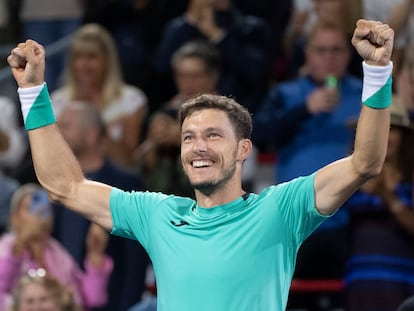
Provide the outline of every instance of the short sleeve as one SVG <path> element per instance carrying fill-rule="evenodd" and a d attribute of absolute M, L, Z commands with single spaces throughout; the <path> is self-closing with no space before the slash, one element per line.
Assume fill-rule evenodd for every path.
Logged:
<path fill-rule="evenodd" d="M 110 197 L 110 209 L 113 223 L 112 234 L 139 241 L 146 250 L 148 246 L 148 240 L 149 234 L 148 229 L 150 220 L 161 203 L 166 197 L 166 195 L 160 193 L 135 191 L 129 192 L 124 191 L 117 188 L 113 188 Z"/>
<path fill-rule="evenodd" d="M 292 238 L 296 243 L 301 243 L 329 216 L 323 215 L 317 210 L 315 205 L 314 182 L 316 173 L 305 177 L 299 177 L 289 182 L 283 183 L 278 186 L 278 200 L 282 207 L 280 211 L 284 222 L 286 223 L 293 235 Z"/>

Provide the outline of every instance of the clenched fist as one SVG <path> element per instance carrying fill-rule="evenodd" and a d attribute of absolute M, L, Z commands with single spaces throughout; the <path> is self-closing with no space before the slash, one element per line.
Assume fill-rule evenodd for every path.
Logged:
<path fill-rule="evenodd" d="M 370 65 L 385 66 L 389 64 L 393 48 L 394 36 L 394 31 L 386 24 L 376 21 L 371 21 L 360 19 L 357 23 L 352 39 L 352 43 L 361 57 Z"/>
<path fill-rule="evenodd" d="M 26 42 L 18 44 L 16 48 L 13 49 L 7 59 L 12 71 L 14 77 L 19 87 L 23 88 L 26 87 L 30 87 L 40 85 L 44 82 L 45 58 L 45 51 L 43 46 L 32 40 L 27 40 Z"/>

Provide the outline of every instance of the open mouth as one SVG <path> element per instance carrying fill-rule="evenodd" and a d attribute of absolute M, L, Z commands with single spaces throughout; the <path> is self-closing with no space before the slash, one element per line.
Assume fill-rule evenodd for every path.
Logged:
<path fill-rule="evenodd" d="M 207 160 L 195 160 L 191 162 L 191 165 L 195 168 L 204 168 L 209 167 L 213 165 L 213 161 Z"/>

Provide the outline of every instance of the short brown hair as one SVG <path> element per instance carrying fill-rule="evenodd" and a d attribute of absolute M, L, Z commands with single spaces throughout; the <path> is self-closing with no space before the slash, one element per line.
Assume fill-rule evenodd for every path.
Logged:
<path fill-rule="evenodd" d="M 234 99 L 224 96 L 209 94 L 203 94 L 187 101 L 182 105 L 179 114 L 180 126 L 182 126 L 184 120 L 196 111 L 199 111 L 205 109 L 215 109 L 223 111 L 228 115 L 229 119 L 233 126 L 236 137 L 240 140 L 246 138 L 250 139 L 252 131 L 252 118 L 247 109 L 235 101 Z"/>
<path fill-rule="evenodd" d="M 189 58 L 196 58 L 202 61 L 204 65 L 207 72 L 219 72 L 221 64 L 220 63 L 220 53 L 218 49 L 212 44 L 208 41 L 204 40 L 194 40 L 190 41 L 179 48 L 173 55 L 171 63 L 175 70 L 181 60 Z"/>

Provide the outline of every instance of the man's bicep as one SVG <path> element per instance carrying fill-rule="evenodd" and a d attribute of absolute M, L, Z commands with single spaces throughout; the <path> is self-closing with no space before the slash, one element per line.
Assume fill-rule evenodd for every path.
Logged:
<path fill-rule="evenodd" d="M 328 215 L 333 213 L 346 202 L 346 201 L 358 188 L 362 184 L 362 180 L 360 176 L 352 166 L 351 157 L 348 157 L 334 162 L 324 167 L 317 172 L 315 176 L 314 188 L 315 192 L 315 203 L 316 207 L 321 214 Z"/>
<path fill-rule="evenodd" d="M 103 227 L 109 231 L 112 230 L 113 225 L 110 210 L 110 194 L 112 190 L 111 186 L 101 183 L 85 179 L 81 182 L 75 185 L 73 192 L 66 202 L 61 202 L 65 205 L 76 212 L 80 213 L 85 217 Z"/>

